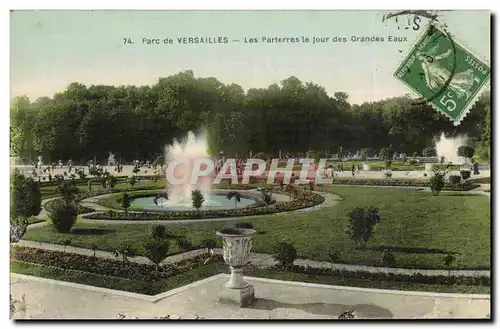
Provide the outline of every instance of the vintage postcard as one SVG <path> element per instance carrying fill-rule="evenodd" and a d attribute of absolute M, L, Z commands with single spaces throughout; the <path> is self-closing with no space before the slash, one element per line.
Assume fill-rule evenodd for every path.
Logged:
<path fill-rule="evenodd" d="M 245 319 L 357 320 L 462 319 L 491 320 L 491 56 L 491 12 L 458 10 L 247 11 L 102 11 L 13 10 L 10 14 L 11 105 L 10 110 L 10 314 L 12 319 L 107 319 L 222 320 Z"/>

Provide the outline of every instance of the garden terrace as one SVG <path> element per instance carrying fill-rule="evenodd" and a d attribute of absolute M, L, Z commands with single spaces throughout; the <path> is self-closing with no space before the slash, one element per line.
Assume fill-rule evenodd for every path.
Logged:
<path fill-rule="evenodd" d="M 329 261 L 329 250 L 335 250 L 339 255 L 339 263 L 380 266 L 383 252 L 386 248 L 395 255 L 395 267 L 410 268 L 445 269 L 443 258 L 451 252 L 457 260 L 450 266 L 455 269 L 489 269 L 491 244 L 490 227 L 490 197 L 480 195 L 463 195 L 456 193 L 444 193 L 438 196 L 432 196 L 430 192 L 403 188 L 392 188 L 382 189 L 372 187 L 330 186 L 317 187 L 324 192 L 330 192 L 342 197 L 342 201 L 336 205 L 320 208 L 312 211 L 265 215 L 245 218 L 259 233 L 254 239 L 253 248 L 255 252 L 270 254 L 276 241 L 285 241 L 294 245 L 297 250 L 299 258 L 323 261 Z M 30 228 L 22 239 L 55 243 L 64 239 L 70 238 L 73 246 L 88 248 L 94 244 L 103 250 L 113 251 L 120 242 L 128 242 L 134 249 L 139 250 L 153 223 L 122 224 L 118 221 L 112 224 L 108 224 L 96 222 L 90 223 L 84 220 L 76 223 L 69 234 L 57 233 L 49 226 Z M 348 220 L 348 214 L 353 208 L 375 206 L 379 209 L 381 220 L 375 227 L 373 236 L 369 241 L 366 249 L 359 249 L 345 232 Z M 215 239 L 215 233 L 224 223 L 209 220 L 201 222 L 166 223 L 167 231 L 174 235 L 184 236 L 194 245 L 201 245 L 205 239 Z M 176 253 L 180 250 L 172 247 L 169 254 Z"/>

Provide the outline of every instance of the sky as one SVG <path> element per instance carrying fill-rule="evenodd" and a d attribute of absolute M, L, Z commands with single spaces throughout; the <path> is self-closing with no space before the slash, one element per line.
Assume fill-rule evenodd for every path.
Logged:
<path fill-rule="evenodd" d="M 266 88 L 291 76 L 323 86 L 330 95 L 338 91 L 347 92 L 350 103 L 357 104 L 408 94 L 409 90 L 392 76 L 394 71 L 422 33 L 429 21 L 422 17 L 416 32 L 413 22 L 408 26 L 408 17 L 413 21 L 414 16 L 399 16 L 382 22 L 384 11 L 353 11 L 160 11 L 12 11 L 10 24 L 11 66 L 11 98 L 27 94 L 33 101 L 42 96 L 52 97 L 56 92 L 63 92 L 70 82 L 79 82 L 88 86 L 94 84 L 117 85 L 153 85 L 160 78 L 186 70 L 193 70 L 196 77 L 214 77 L 225 84 L 236 83 L 245 88 Z M 455 40 L 486 63 L 490 63 L 490 11 L 448 11 L 439 13 L 439 24 L 445 24 Z M 330 37 L 326 43 L 269 44 L 260 42 L 262 37 Z M 228 44 L 179 44 L 176 38 L 189 36 L 208 37 L 228 37 Z M 378 36 L 384 38 L 384 42 L 351 42 L 351 36 L 366 37 Z M 142 44 L 142 38 L 160 39 L 161 45 Z M 407 38 L 404 42 L 388 42 L 388 36 Z M 348 42 L 331 42 L 335 36 L 348 38 Z M 257 38 L 259 43 L 244 43 L 245 38 Z M 165 38 L 173 38 L 174 44 L 162 44 Z M 124 38 L 130 38 L 135 44 L 124 44 Z"/>

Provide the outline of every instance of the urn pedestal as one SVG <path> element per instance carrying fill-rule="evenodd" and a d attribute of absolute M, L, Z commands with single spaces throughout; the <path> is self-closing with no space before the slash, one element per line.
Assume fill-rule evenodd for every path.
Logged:
<path fill-rule="evenodd" d="M 219 296 L 219 301 L 234 303 L 242 307 L 250 305 L 254 299 L 254 290 L 252 285 L 244 281 L 243 274 L 244 266 L 248 264 L 252 245 L 252 237 L 256 235 L 256 231 L 252 229 L 235 228 L 221 229 L 216 234 L 223 239 L 223 257 L 225 262 L 230 266 L 231 274 L 228 282 L 226 283 Z"/>

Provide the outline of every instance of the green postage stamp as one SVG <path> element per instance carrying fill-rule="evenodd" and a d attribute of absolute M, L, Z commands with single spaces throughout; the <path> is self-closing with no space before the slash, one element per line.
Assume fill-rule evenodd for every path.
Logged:
<path fill-rule="evenodd" d="M 394 76 L 426 101 L 431 103 L 436 109 L 453 121 L 454 125 L 459 125 L 470 109 L 480 94 L 479 92 L 489 79 L 490 75 L 490 67 L 473 55 L 461 45 L 455 42 L 450 35 L 431 24 L 395 71 Z"/>

